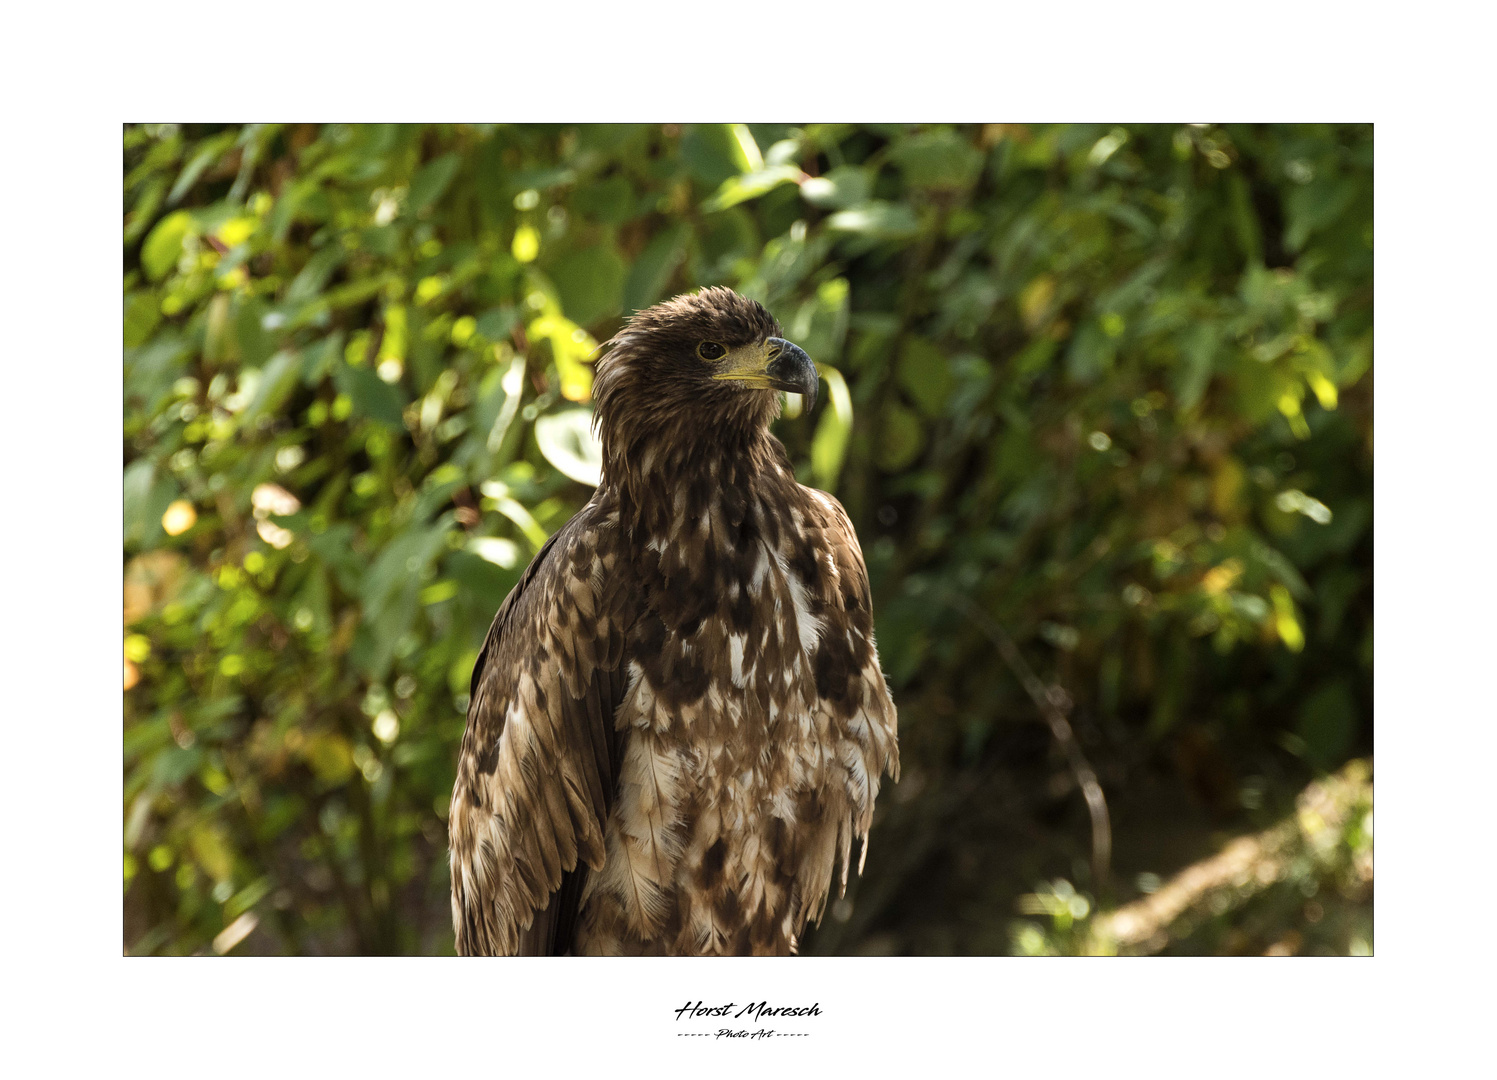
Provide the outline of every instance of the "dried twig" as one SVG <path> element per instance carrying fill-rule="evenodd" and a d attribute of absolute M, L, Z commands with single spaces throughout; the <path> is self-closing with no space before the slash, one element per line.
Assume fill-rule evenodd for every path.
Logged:
<path fill-rule="evenodd" d="M 1006 631 L 968 596 L 949 590 L 948 597 L 989 639 L 1031 698 L 1050 727 L 1054 738 L 1065 754 L 1069 765 L 1086 801 L 1091 820 L 1093 874 L 1099 887 L 1107 881 L 1111 852 L 1110 817 L 1104 793 L 1093 769 L 1078 743 L 1066 714 L 1073 705 L 1070 696 L 1058 685 L 1046 686 L 1034 672 Z"/>

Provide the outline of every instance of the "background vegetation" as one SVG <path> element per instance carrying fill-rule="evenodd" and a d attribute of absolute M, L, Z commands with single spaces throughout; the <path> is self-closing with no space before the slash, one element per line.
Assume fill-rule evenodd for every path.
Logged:
<path fill-rule="evenodd" d="M 882 797 L 865 876 L 805 944 L 809 952 L 1370 952 L 1371 928 L 1372 131 L 1370 127 L 1106 126 L 142 126 L 124 130 L 124 942 L 127 952 L 450 953 L 445 819 L 471 666 L 492 615 L 540 543 L 588 499 L 597 458 L 587 430 L 591 354 L 629 311 L 695 286 L 723 282 L 763 301 L 825 372 L 823 403 L 808 417 L 794 400 L 777 429 L 806 480 L 838 494 L 859 528 L 875 593 L 879 644 L 900 711 L 904 779 Z"/>

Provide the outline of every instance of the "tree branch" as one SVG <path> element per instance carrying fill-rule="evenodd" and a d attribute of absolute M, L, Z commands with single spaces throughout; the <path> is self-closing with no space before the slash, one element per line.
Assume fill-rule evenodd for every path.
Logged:
<path fill-rule="evenodd" d="M 1093 769 L 1077 741 L 1066 714 L 1073 704 L 1070 696 L 1058 685 L 1046 686 L 1034 672 L 1006 631 L 970 598 L 947 589 L 948 600 L 965 614 L 987 636 L 1033 701 L 1050 728 L 1053 737 L 1062 750 L 1085 799 L 1091 819 L 1092 871 L 1099 888 L 1107 881 L 1111 855 L 1111 837 L 1110 816 L 1104 793 Z"/>

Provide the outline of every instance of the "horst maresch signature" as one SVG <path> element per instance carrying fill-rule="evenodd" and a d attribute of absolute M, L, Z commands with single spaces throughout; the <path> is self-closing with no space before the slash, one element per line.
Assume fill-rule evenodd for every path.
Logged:
<path fill-rule="evenodd" d="M 707 1006 L 699 1000 L 674 1010 L 678 1020 L 698 1018 L 750 1019 L 756 1024 L 769 1017 L 797 1017 L 822 1015 L 818 1002 L 807 1006 L 771 1006 L 767 1000 L 740 1005 L 733 1001 L 722 1005 Z M 724 1027 L 713 1033 L 693 1033 L 694 1037 L 765 1039 L 771 1037 L 805 1037 L 804 1033 L 781 1032 L 766 1028 L 748 1029 L 736 1029 Z"/>

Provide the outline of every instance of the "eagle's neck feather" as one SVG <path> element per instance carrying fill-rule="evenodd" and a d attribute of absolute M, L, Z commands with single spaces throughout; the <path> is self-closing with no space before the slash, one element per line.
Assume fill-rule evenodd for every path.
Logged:
<path fill-rule="evenodd" d="M 793 472 L 782 444 L 764 428 L 749 432 L 728 428 L 702 433 L 698 438 L 643 438 L 627 453 L 605 462 L 603 485 L 617 500 L 622 528 L 637 544 L 673 542 L 694 529 L 703 518 L 714 513 L 742 521 L 749 498 L 782 497 L 795 485 Z"/>

